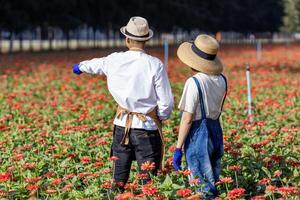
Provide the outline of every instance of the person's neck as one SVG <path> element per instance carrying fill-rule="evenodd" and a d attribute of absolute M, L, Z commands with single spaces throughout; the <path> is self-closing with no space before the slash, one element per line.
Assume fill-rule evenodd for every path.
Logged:
<path fill-rule="evenodd" d="M 129 50 L 132 51 L 138 51 L 145 52 L 145 49 L 141 47 L 130 47 Z"/>

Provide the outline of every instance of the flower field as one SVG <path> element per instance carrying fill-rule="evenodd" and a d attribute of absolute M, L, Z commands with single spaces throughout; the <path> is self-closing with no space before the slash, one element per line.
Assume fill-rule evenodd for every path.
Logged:
<path fill-rule="evenodd" d="M 116 105 L 107 90 L 105 77 L 83 74 L 79 76 L 72 74 L 71 65 L 80 61 L 106 55 L 113 50 L 89 50 L 89 51 L 4 55 L 0 59 L 0 199 L 106 199 L 107 190 L 112 186 L 111 168 L 115 158 L 109 158 L 112 135 L 112 121 L 115 113 Z M 225 153 L 222 162 L 221 180 L 217 183 L 220 193 L 219 199 L 300 199 L 300 55 L 300 45 L 285 44 L 287 45 L 264 45 L 261 60 L 257 60 L 254 46 L 239 46 L 223 45 L 220 54 L 225 66 L 224 74 L 228 77 L 229 91 L 221 118 L 224 133 Z M 132 167 L 132 173 L 125 193 L 116 195 L 116 199 L 199 199 L 199 194 L 195 193 L 195 189 L 202 187 L 195 184 L 198 180 L 188 180 L 189 171 L 185 170 L 177 173 L 172 168 L 172 157 L 178 132 L 179 120 L 179 112 L 176 107 L 171 118 L 164 123 L 164 133 L 166 142 L 165 169 L 147 185 L 138 185 L 140 177 L 135 163 Z M 176 59 L 173 48 L 169 62 L 168 71 L 177 107 L 185 80 L 191 75 L 191 71 Z M 245 69 L 246 63 L 250 64 L 251 69 L 254 122 L 248 124 Z M 150 54 L 163 58 L 162 49 L 149 49 Z M 150 163 L 144 165 L 144 169 L 151 168 Z"/>

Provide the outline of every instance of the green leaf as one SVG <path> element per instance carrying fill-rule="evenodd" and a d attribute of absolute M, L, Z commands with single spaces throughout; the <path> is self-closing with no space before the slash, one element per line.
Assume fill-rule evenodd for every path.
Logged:
<path fill-rule="evenodd" d="M 293 172 L 293 176 L 296 177 L 300 176 L 299 175 L 299 173 L 297 169 L 295 168 Z"/>
<path fill-rule="evenodd" d="M 167 187 L 171 186 L 173 182 L 172 181 L 169 175 L 167 175 L 163 183 L 162 182 L 162 187 L 165 187 L 163 186 Z"/>
<path fill-rule="evenodd" d="M 269 178 L 271 178 L 271 174 L 267 168 L 263 167 L 262 168 L 262 169 Z"/>
<path fill-rule="evenodd" d="M 173 189 L 177 190 L 182 188 L 184 187 L 177 184 L 172 184 Z"/>

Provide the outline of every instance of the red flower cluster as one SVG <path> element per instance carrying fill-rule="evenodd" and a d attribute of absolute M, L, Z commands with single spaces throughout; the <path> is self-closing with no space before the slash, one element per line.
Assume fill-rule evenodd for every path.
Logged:
<path fill-rule="evenodd" d="M 158 193 L 158 189 L 154 186 L 151 184 L 147 184 L 143 186 L 142 187 L 142 192 L 146 195 L 150 196 L 154 196 Z"/>
<path fill-rule="evenodd" d="M 258 195 L 260 196 L 254 196 L 250 199 L 253 200 L 264 200 L 267 198 L 263 195 Z"/>
<path fill-rule="evenodd" d="M 84 164 L 89 164 L 91 162 L 91 158 L 88 156 L 84 156 L 80 158 L 80 162 Z"/>
<path fill-rule="evenodd" d="M 112 188 L 112 184 L 110 183 L 104 183 L 100 186 L 103 188 L 107 189 Z"/>
<path fill-rule="evenodd" d="M 238 171 L 242 168 L 241 167 L 240 165 L 233 165 L 228 167 L 230 171 L 231 170 L 234 171 Z"/>
<path fill-rule="evenodd" d="M 139 173 L 137 176 L 138 178 L 142 180 L 146 180 L 149 179 L 149 174 L 147 173 Z"/>
<path fill-rule="evenodd" d="M 155 169 L 155 164 L 156 163 L 147 161 L 145 162 L 141 165 L 141 170 L 146 171 L 150 171 L 154 169 Z"/>
<path fill-rule="evenodd" d="M 234 189 L 228 192 L 227 194 L 227 198 L 230 200 L 232 200 L 240 198 L 244 196 L 246 190 L 243 188 L 234 188 Z"/>
<path fill-rule="evenodd" d="M 29 196 L 33 196 L 35 194 L 39 187 L 39 185 L 35 184 L 28 184 L 26 187 L 26 188 L 29 192 Z"/>
<path fill-rule="evenodd" d="M 51 181 L 51 185 L 55 186 L 61 184 L 62 183 L 62 179 L 60 178 L 56 178 L 58 179 L 54 179 Z"/>
<path fill-rule="evenodd" d="M 0 183 L 9 181 L 11 178 L 11 173 L 9 172 L 3 172 L 5 173 L 0 173 Z"/>
<path fill-rule="evenodd" d="M 185 197 L 190 196 L 192 192 L 191 189 L 187 188 L 185 188 L 177 190 L 176 194 L 180 197 Z"/>
<path fill-rule="evenodd" d="M 134 197 L 134 194 L 130 192 L 125 192 L 121 194 L 118 194 L 115 198 L 115 200 L 129 200 L 129 199 Z"/>
<path fill-rule="evenodd" d="M 271 182 L 271 179 L 269 178 L 264 178 L 260 180 L 259 179 L 258 184 L 263 185 L 265 185 Z"/>
<path fill-rule="evenodd" d="M 63 193 L 64 192 L 71 190 L 73 188 L 73 184 L 69 184 L 65 185 L 62 189 Z"/>
<path fill-rule="evenodd" d="M 109 161 L 115 161 L 119 159 L 117 156 L 113 156 L 109 158 Z"/>
<path fill-rule="evenodd" d="M 180 171 L 178 172 L 184 176 L 188 176 L 192 174 L 193 173 L 189 170 L 182 170 L 184 171 Z"/>
<path fill-rule="evenodd" d="M 230 177 L 225 177 L 223 178 L 222 178 L 215 184 L 218 185 L 225 183 L 232 183 L 233 181 L 234 180 Z"/>
<path fill-rule="evenodd" d="M 278 188 L 277 187 L 277 191 L 283 195 L 283 196 L 290 195 L 300 194 L 300 190 L 296 187 L 293 187 L 286 186 Z"/>
<path fill-rule="evenodd" d="M 124 188 L 127 190 L 136 190 L 138 188 L 138 184 L 136 183 L 127 183 Z"/>

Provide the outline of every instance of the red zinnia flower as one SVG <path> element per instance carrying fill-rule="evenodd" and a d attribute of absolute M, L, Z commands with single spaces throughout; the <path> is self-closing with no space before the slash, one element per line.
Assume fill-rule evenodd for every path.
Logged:
<path fill-rule="evenodd" d="M 31 178 L 27 178 L 25 181 L 28 183 L 33 183 L 34 184 L 42 179 L 41 177 L 35 177 Z"/>
<path fill-rule="evenodd" d="M 110 172 L 111 170 L 108 168 L 104 168 L 106 169 L 102 169 L 101 172 L 102 174 L 106 174 Z"/>
<path fill-rule="evenodd" d="M 73 184 L 68 184 L 66 185 L 62 188 L 63 193 L 64 192 L 69 191 L 73 186 Z"/>
<path fill-rule="evenodd" d="M 138 178 L 142 180 L 149 179 L 149 174 L 147 173 L 140 173 L 136 176 L 138 176 Z"/>
<path fill-rule="evenodd" d="M 223 178 L 222 178 L 215 184 L 218 185 L 225 183 L 232 183 L 233 181 L 234 180 L 230 177 L 225 177 Z"/>
<path fill-rule="evenodd" d="M 191 189 L 187 188 L 185 188 L 177 190 L 176 194 L 180 197 L 185 197 L 190 196 L 192 192 Z"/>
<path fill-rule="evenodd" d="M 163 197 L 154 197 L 154 200 L 165 200 L 165 198 Z"/>
<path fill-rule="evenodd" d="M 235 171 L 239 171 L 241 168 L 241 166 L 239 165 L 232 165 L 234 166 L 229 166 L 229 170 Z"/>
<path fill-rule="evenodd" d="M 266 186 L 266 191 L 273 192 L 274 192 L 278 189 L 277 188 L 276 186 L 268 185 L 270 186 Z"/>
<path fill-rule="evenodd" d="M 119 159 L 117 156 L 113 156 L 109 158 L 109 161 L 115 161 Z"/>
<path fill-rule="evenodd" d="M 9 181 L 11 177 L 11 173 L 7 172 L 3 172 L 5 173 L 0 173 L 0 183 L 3 182 Z"/>
<path fill-rule="evenodd" d="M 14 154 L 13 159 L 13 160 L 17 161 L 25 159 L 24 158 L 24 154 L 22 153 L 18 154 Z"/>
<path fill-rule="evenodd" d="M 157 188 L 150 184 L 146 184 L 148 185 L 144 185 L 142 188 L 142 192 L 147 195 L 149 196 L 153 196 L 157 194 L 158 192 Z"/>
<path fill-rule="evenodd" d="M 264 195 L 260 195 L 258 196 L 254 196 L 250 199 L 253 200 L 265 200 L 266 199 Z"/>
<path fill-rule="evenodd" d="M 199 178 L 194 178 L 190 180 L 189 183 L 192 184 L 198 184 L 200 180 Z"/>
<path fill-rule="evenodd" d="M 84 157 L 80 158 L 81 163 L 86 164 L 90 163 L 91 159 L 91 158 L 87 156 L 82 156 Z"/>
<path fill-rule="evenodd" d="M 39 187 L 39 185 L 35 184 L 30 184 L 26 186 L 26 189 L 30 192 L 29 195 L 29 196 L 33 196 L 36 192 Z"/>
<path fill-rule="evenodd" d="M 244 196 L 245 190 L 244 188 L 236 188 L 234 189 L 229 192 L 228 191 L 227 198 L 230 200 L 232 200 L 240 198 Z"/>
<path fill-rule="evenodd" d="M 115 198 L 115 200 L 127 200 L 135 196 L 134 195 L 134 194 L 130 192 L 125 192 L 121 194 L 118 194 Z"/>
<path fill-rule="evenodd" d="M 179 171 L 179 173 L 185 175 L 183 176 L 187 176 L 191 175 L 191 171 L 189 170 L 182 170 L 184 171 Z"/>
<path fill-rule="evenodd" d="M 53 171 L 48 171 L 48 172 L 43 175 L 43 176 L 48 178 L 56 175 L 55 174 Z"/>
<path fill-rule="evenodd" d="M 49 189 L 45 191 L 49 194 L 54 194 L 58 192 L 54 189 Z"/>
<path fill-rule="evenodd" d="M 25 163 L 23 166 L 24 169 L 34 169 L 36 166 L 36 164 L 34 163 Z"/>
<path fill-rule="evenodd" d="M 101 162 L 95 162 L 94 165 L 96 167 L 102 167 L 103 166 L 103 162 L 99 161 Z"/>
<path fill-rule="evenodd" d="M 58 185 L 62 183 L 62 179 L 60 178 L 56 178 L 58 179 L 53 179 L 51 182 L 51 184 L 55 186 L 56 185 Z"/>
<path fill-rule="evenodd" d="M 282 175 L 282 171 L 278 170 L 277 169 L 274 173 L 274 176 L 279 177 Z"/>
<path fill-rule="evenodd" d="M 112 184 L 110 183 L 105 183 L 101 185 L 101 187 L 107 189 L 112 188 Z"/>
<path fill-rule="evenodd" d="M 150 171 L 154 169 L 155 169 L 155 163 L 153 162 L 150 163 L 148 160 L 147 162 L 145 162 L 141 165 L 141 169 L 144 171 Z"/>
<path fill-rule="evenodd" d="M 73 158 L 77 156 L 78 155 L 74 152 L 72 152 L 68 154 L 68 157 Z"/>
<path fill-rule="evenodd" d="M 287 195 L 296 194 L 300 194 L 300 190 L 296 187 L 292 187 L 284 186 L 285 187 L 281 187 L 276 190 L 279 191 L 283 196 Z"/>
<path fill-rule="evenodd" d="M 69 174 L 66 174 L 63 178 L 63 180 L 67 180 L 72 178 L 76 175 L 73 173 Z"/>
<path fill-rule="evenodd" d="M 136 190 L 138 188 L 138 184 L 136 183 L 128 183 L 125 185 L 125 189 L 130 190 Z"/>
<path fill-rule="evenodd" d="M 3 190 L 0 190 L 0 197 L 5 197 L 7 192 Z"/>
<path fill-rule="evenodd" d="M 264 185 L 268 184 L 271 180 L 270 178 L 264 178 L 260 180 L 259 179 L 258 184 Z"/>
<path fill-rule="evenodd" d="M 85 177 L 90 176 L 93 174 L 90 172 L 81 172 L 83 173 L 79 173 L 78 176 L 78 177 L 82 178 Z"/>

